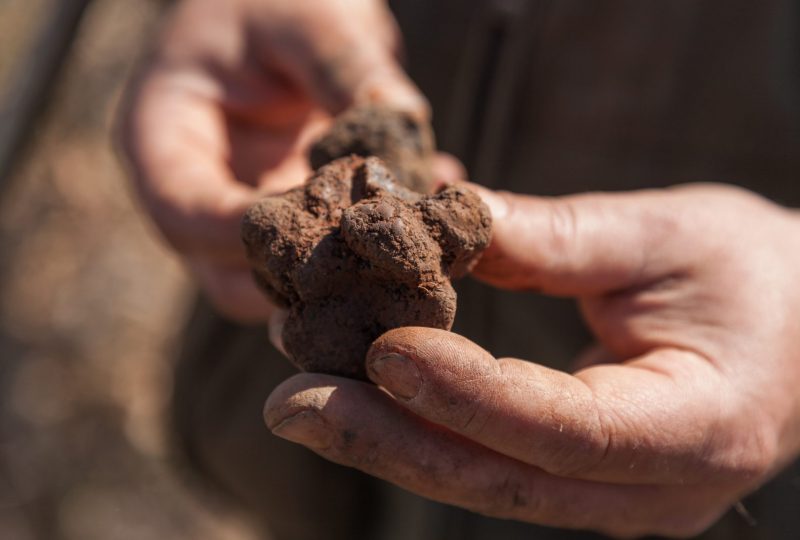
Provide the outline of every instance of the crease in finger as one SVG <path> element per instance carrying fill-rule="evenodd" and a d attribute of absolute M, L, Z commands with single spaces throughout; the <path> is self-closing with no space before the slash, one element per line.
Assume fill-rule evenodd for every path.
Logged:
<path fill-rule="evenodd" d="M 296 416 L 299 411 L 310 409 L 320 416 L 329 432 L 320 438 L 299 441 L 330 461 L 355 468 L 428 498 L 462 507 L 491 516 L 570 528 L 589 528 L 627 536 L 648 533 L 671 533 L 680 528 L 700 527 L 704 524 L 698 516 L 681 510 L 709 497 L 705 490 L 694 490 L 687 494 L 683 488 L 648 485 L 627 485 L 562 478 L 489 449 L 410 413 L 380 389 L 365 383 L 325 375 L 301 374 L 293 377 L 278 387 L 269 398 L 264 408 L 267 425 L 279 427 L 286 416 Z M 299 429 L 301 433 L 311 432 L 318 438 L 314 427 Z"/>
<path fill-rule="evenodd" d="M 389 331 L 375 341 L 367 356 L 367 373 L 373 381 L 398 397 L 397 403 L 420 416 L 498 452 L 559 476 L 625 484 L 698 484 L 707 480 L 709 472 L 727 464 L 731 451 L 717 441 L 720 395 L 713 369 L 687 353 L 669 349 L 655 351 L 628 364 L 594 366 L 572 375 L 523 360 L 508 358 L 494 359 L 489 353 L 467 339 L 443 330 L 410 327 Z M 394 362 L 392 369 L 382 373 L 376 360 L 394 355 L 405 357 L 405 362 Z M 404 393 L 407 380 L 420 380 L 412 396 Z M 414 378 L 401 371 L 412 365 Z"/>

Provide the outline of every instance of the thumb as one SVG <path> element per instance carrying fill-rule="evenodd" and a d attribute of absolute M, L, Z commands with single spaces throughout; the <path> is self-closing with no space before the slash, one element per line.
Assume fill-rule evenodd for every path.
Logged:
<path fill-rule="evenodd" d="M 396 53 L 400 46 L 400 33 L 393 18 L 380 2 L 347 10 L 347 3 L 325 2 L 317 5 L 317 13 L 304 15 L 302 23 L 284 33 L 279 33 L 280 46 L 272 48 L 279 53 L 274 60 L 285 62 L 284 68 L 300 82 L 313 99 L 333 115 L 355 104 L 370 103 L 385 104 L 412 114 L 422 121 L 430 117 L 429 104 L 400 65 Z"/>
<path fill-rule="evenodd" d="M 686 260 L 685 256 L 678 256 L 685 227 L 680 210 L 668 194 L 652 190 L 616 194 L 596 193 L 550 198 L 491 191 L 480 186 L 471 185 L 489 207 L 493 217 L 492 241 L 474 271 L 476 277 L 500 288 L 539 290 L 547 294 L 576 296 L 598 294 L 626 288 L 675 272 L 677 262 Z"/>

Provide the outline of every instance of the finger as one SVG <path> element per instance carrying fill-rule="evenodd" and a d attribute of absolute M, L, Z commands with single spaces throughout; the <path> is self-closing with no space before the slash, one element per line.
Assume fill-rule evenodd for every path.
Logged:
<path fill-rule="evenodd" d="M 240 263 L 245 260 L 239 230 L 242 214 L 258 197 L 255 190 L 234 178 L 226 161 L 227 146 L 223 114 L 215 105 L 201 82 L 191 79 L 178 82 L 157 77 L 147 77 L 131 99 L 130 112 L 125 115 L 121 142 L 142 199 L 162 231 L 173 246 L 185 255 L 202 254 L 219 262 Z"/>
<path fill-rule="evenodd" d="M 373 345 L 367 356 L 368 377 L 388 390 L 409 410 L 498 452 L 536 466 L 556 475 L 619 483 L 697 484 L 707 480 L 711 472 L 726 471 L 724 477 L 741 481 L 753 474 L 753 464 L 743 461 L 741 441 L 730 440 L 727 419 L 733 421 L 738 412 L 728 406 L 729 391 L 713 367 L 688 352 L 661 350 L 626 365 L 593 367 L 574 376 L 528 362 L 506 358 L 497 360 L 466 338 L 445 331 L 427 328 L 400 328 L 384 334 Z"/>
<path fill-rule="evenodd" d="M 189 261 L 189 266 L 201 288 L 215 308 L 223 315 L 233 320 L 248 323 L 261 323 L 270 321 L 275 310 L 275 306 L 267 300 L 263 292 L 258 289 L 249 269 L 237 268 L 226 268 L 203 260 Z"/>
<path fill-rule="evenodd" d="M 655 280 L 682 270 L 678 264 L 686 262 L 692 255 L 685 252 L 686 231 L 696 237 L 696 224 L 676 202 L 673 196 L 653 191 L 618 194 L 586 194 L 555 198 L 536 197 L 492 191 L 471 183 L 471 188 L 480 194 L 492 212 L 493 222 L 492 241 L 473 272 L 477 277 L 497 286 L 515 289 L 537 289 L 549 294 L 577 296 L 604 293 Z"/>
<path fill-rule="evenodd" d="M 451 184 L 462 183 L 467 177 L 467 172 L 465 167 L 461 161 L 451 154 L 444 152 L 437 152 L 432 161 L 432 174 L 435 189 L 441 189 Z"/>
<path fill-rule="evenodd" d="M 399 36 L 395 23 L 384 6 L 379 3 L 371 2 L 356 6 L 347 3 L 328 2 L 297 9 L 295 22 L 268 36 L 268 64 L 278 66 L 310 93 L 313 99 L 331 113 L 337 114 L 349 106 L 361 103 L 382 103 L 409 112 L 421 120 L 429 118 L 429 105 L 419 90 L 404 72 L 397 59 Z M 303 9 L 316 10 L 311 14 Z"/>
<path fill-rule="evenodd" d="M 291 378 L 274 390 L 265 407 L 265 420 L 274 434 L 306 446 L 328 459 L 389 481 L 425 497 L 493 516 L 569 528 L 592 528 L 623 536 L 639 535 L 648 532 L 684 534 L 697 532 L 717 516 L 719 512 L 710 512 L 707 505 L 683 508 L 702 499 L 698 493 L 688 495 L 677 489 L 647 486 L 624 486 L 559 478 L 516 460 L 499 454 L 448 431 L 439 428 L 405 411 L 378 389 L 364 383 L 324 375 L 302 374 Z"/>

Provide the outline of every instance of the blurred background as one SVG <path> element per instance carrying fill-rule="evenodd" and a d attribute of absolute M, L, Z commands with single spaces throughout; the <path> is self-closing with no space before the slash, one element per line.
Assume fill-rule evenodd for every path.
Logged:
<path fill-rule="evenodd" d="M 184 272 L 137 207 L 109 142 L 116 106 L 129 73 L 156 27 L 167 3 L 154 0 L 0 0 L 0 313 L 0 538 L 7 540 L 254 539 L 246 522 L 222 502 L 194 488 L 173 464 L 165 418 L 178 335 L 192 295 Z"/>
<path fill-rule="evenodd" d="M 111 144 L 114 119 L 123 88 L 168 7 L 168 0 L 0 0 L 0 540 L 255 540 L 256 534 L 246 518 L 196 481 L 173 454 L 167 415 L 174 365 L 183 324 L 194 300 L 193 290 L 179 262 L 164 245 L 132 196 Z M 729 157 L 725 146 L 715 146 L 727 124 L 703 124 L 713 111 L 693 125 L 703 144 L 724 157 L 720 165 L 706 163 L 681 137 L 668 138 L 667 150 L 648 148 L 662 140 L 647 133 L 642 162 L 633 162 L 614 189 L 638 185 L 639 172 L 676 156 L 674 169 L 697 178 L 712 178 L 729 166 L 747 181 L 761 182 L 756 166 L 773 155 L 772 138 L 763 136 L 752 152 Z M 745 501 L 756 517 L 767 516 L 766 525 L 749 529 L 756 538 L 773 530 L 792 535 L 800 485 L 797 464 L 776 481 L 761 503 Z M 557 188 L 584 191 L 582 167 L 627 163 L 627 131 L 581 161 L 568 157 L 575 166 L 563 175 L 576 181 Z M 783 182 L 795 182 L 780 165 L 796 163 L 788 157 L 771 168 L 775 184 L 764 183 L 764 192 L 773 197 Z M 717 532 L 740 529 L 746 520 L 734 515 Z M 554 161 L 544 160 L 540 170 L 552 175 L 560 155 L 554 152 Z M 432 71 L 420 75 L 437 78 L 441 65 L 431 61 Z M 484 84 L 478 62 L 471 85 Z M 416 56 L 426 54 L 425 41 L 417 37 Z M 606 163 L 602 148 L 616 151 Z M 706 101 L 688 102 L 705 110 Z M 764 123 L 764 133 L 773 134 L 771 124 Z"/>

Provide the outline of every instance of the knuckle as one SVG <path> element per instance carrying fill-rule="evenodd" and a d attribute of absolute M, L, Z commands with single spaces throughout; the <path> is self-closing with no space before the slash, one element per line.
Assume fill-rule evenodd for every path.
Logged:
<path fill-rule="evenodd" d="M 579 444 L 573 443 L 563 450 L 557 453 L 547 467 L 547 471 L 558 476 L 573 478 L 584 477 L 602 469 L 605 465 L 613 449 L 617 436 L 619 420 L 606 413 L 598 406 L 596 401 L 592 400 L 586 402 L 581 408 L 588 411 L 592 410 L 594 415 L 587 414 L 585 418 L 594 418 L 581 427 L 578 436 Z"/>
<path fill-rule="evenodd" d="M 432 420 L 440 422 L 467 436 L 476 437 L 482 434 L 490 423 L 494 409 L 504 390 L 504 377 L 500 376 L 502 369 L 495 364 L 478 365 L 466 362 L 459 362 L 462 368 L 456 372 L 436 373 L 434 377 L 427 378 L 427 382 L 423 385 L 424 391 L 420 393 L 424 398 L 426 408 L 432 416 Z"/>
<path fill-rule="evenodd" d="M 461 410 L 457 409 L 459 418 L 457 425 L 460 426 L 459 430 L 464 434 L 474 436 L 479 436 L 484 432 L 492 417 L 491 412 L 500 392 L 497 384 L 491 380 L 485 380 L 490 384 L 485 384 L 483 390 Z"/>
<path fill-rule="evenodd" d="M 467 391 L 458 391 L 443 395 L 436 409 L 439 417 L 447 424 L 461 433 L 470 436 L 479 436 L 485 429 L 489 422 L 491 415 L 491 404 L 496 400 L 497 390 L 492 384 L 481 385 L 480 380 L 486 380 L 485 376 L 481 378 L 469 381 L 469 387 L 476 386 L 484 386 L 481 390 L 475 392 Z"/>

